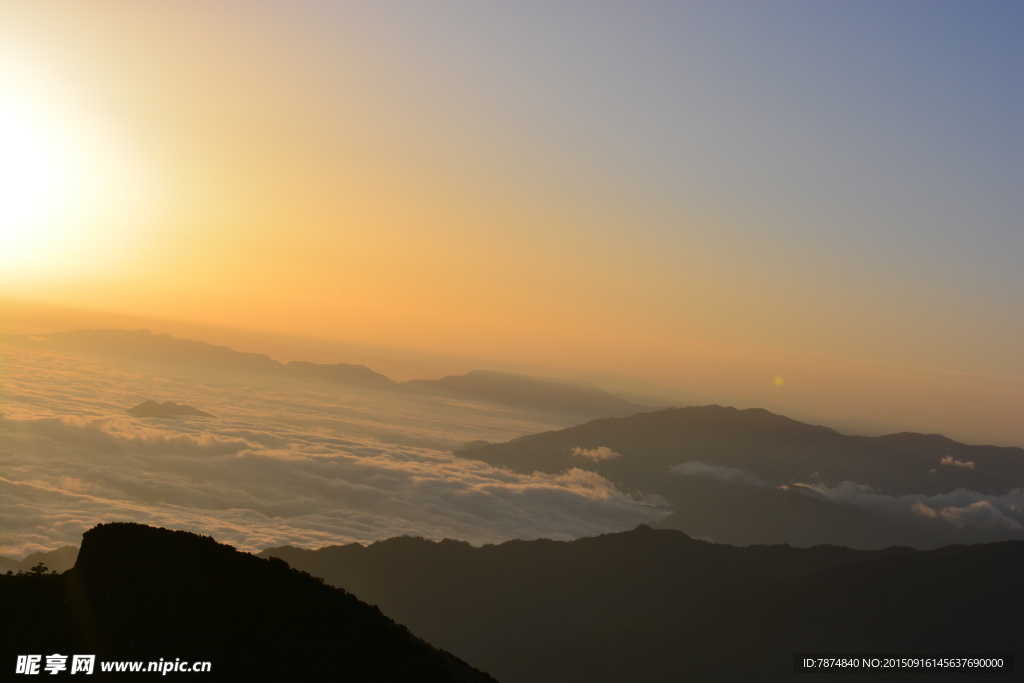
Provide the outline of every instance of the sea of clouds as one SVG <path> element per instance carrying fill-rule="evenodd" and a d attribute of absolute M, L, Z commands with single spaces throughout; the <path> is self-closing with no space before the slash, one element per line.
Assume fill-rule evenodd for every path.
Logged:
<path fill-rule="evenodd" d="M 854 505 L 895 519 L 919 517 L 944 523 L 955 529 L 992 529 L 1006 531 L 1009 537 L 1017 537 L 1024 529 L 1024 489 L 1014 488 L 1001 495 L 983 493 L 961 488 L 944 493 L 931 495 L 919 494 L 887 495 L 869 486 L 851 481 L 828 484 L 818 479 L 806 482 L 792 481 L 781 485 L 767 480 L 748 470 L 691 460 L 671 467 L 671 473 L 683 476 L 713 479 L 720 481 L 764 488 L 773 487 L 790 490 L 831 502 Z M 939 461 L 940 466 L 974 467 L 974 463 L 964 463 L 947 456 Z"/>
<path fill-rule="evenodd" d="M 206 534 L 247 551 L 283 544 L 311 547 L 409 534 L 435 538 L 451 537 L 478 543 L 543 537 L 563 539 L 624 529 L 663 518 L 668 512 L 623 493 L 597 474 L 576 468 L 556 475 L 522 475 L 453 456 L 450 449 L 473 439 L 500 441 L 552 428 L 552 424 L 514 411 L 411 394 L 347 388 L 329 384 L 173 366 L 144 365 L 20 347 L 0 347 L 4 372 L 0 400 L 0 555 L 15 556 L 81 542 L 81 534 L 99 522 L 134 521 Z M 216 418 L 135 418 L 124 410 L 149 399 L 187 404 L 214 414 Z"/>

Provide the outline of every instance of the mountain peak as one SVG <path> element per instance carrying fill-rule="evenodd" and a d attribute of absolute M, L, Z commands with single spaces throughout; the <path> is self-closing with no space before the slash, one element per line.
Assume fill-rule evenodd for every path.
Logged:
<path fill-rule="evenodd" d="M 494 680 L 447 653 L 436 650 L 381 613 L 344 590 L 330 586 L 278 559 L 263 559 L 219 543 L 210 537 L 134 523 L 107 523 L 85 532 L 76 565 L 66 573 L 33 583 L 29 591 L 20 577 L 0 577 L 0 603 L 5 605 L 5 619 L 0 620 L 0 657 L 7 661 L 24 652 L 95 652 L 98 661 L 117 660 L 154 661 L 167 657 L 211 662 L 219 680 L 271 681 L 307 680 L 484 682 Z"/>
<path fill-rule="evenodd" d="M 126 412 L 137 417 L 155 417 L 176 418 L 182 416 L 209 417 L 216 417 L 212 414 L 188 405 L 175 403 L 169 400 L 162 403 L 158 403 L 152 400 L 147 400 L 142 403 L 126 410 Z"/>

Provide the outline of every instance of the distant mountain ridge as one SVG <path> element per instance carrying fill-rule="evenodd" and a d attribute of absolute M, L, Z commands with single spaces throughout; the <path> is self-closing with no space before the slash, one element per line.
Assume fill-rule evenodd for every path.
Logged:
<path fill-rule="evenodd" d="M 695 535 L 735 544 L 788 542 L 800 545 L 831 543 L 869 548 L 900 544 L 929 548 L 956 542 L 985 542 L 1024 537 L 1024 508 L 1024 448 L 966 445 L 938 436 L 905 433 L 878 437 L 848 436 L 829 428 L 805 424 L 761 409 L 740 410 L 718 406 L 700 406 L 641 413 L 623 418 L 602 418 L 574 427 L 521 437 L 507 442 L 457 450 L 456 455 L 519 471 L 555 473 L 575 468 L 597 472 L 626 491 L 662 495 L 672 506 L 673 514 L 661 523 Z M 925 506 L 929 497 L 954 510 L 956 514 Z"/>
<path fill-rule="evenodd" d="M 118 679 L 102 675 L 98 662 L 112 660 L 159 661 L 210 661 L 209 681 L 309 681 L 320 680 L 479 683 L 495 680 L 449 654 L 435 649 L 357 597 L 289 568 L 284 561 L 259 559 L 203 536 L 127 523 L 102 524 L 85 533 L 75 567 L 60 576 L 0 577 L 0 660 L 12 672 L 16 656 L 28 653 L 96 654 L 96 680 Z"/>
<path fill-rule="evenodd" d="M 295 375 L 311 379 L 315 379 L 345 384 L 350 384 L 378 388 L 391 388 L 395 386 L 395 382 L 382 374 L 378 373 L 363 365 L 356 365 L 343 363 L 327 364 L 321 364 L 305 361 L 291 361 L 284 364 L 284 369 Z"/>
<path fill-rule="evenodd" d="M 827 545 L 804 549 L 783 546 L 732 547 L 699 541 L 673 530 L 641 526 L 633 530 L 571 541 L 513 541 L 480 547 L 449 540 L 434 542 L 412 537 L 310 550 L 282 547 L 265 550 L 259 555 L 279 558 L 377 604 L 434 643 L 484 667 L 504 681 L 525 683 L 711 680 L 791 681 L 793 652 L 1017 652 L 1024 641 L 1024 585 L 1018 580 L 1024 570 L 1024 541 L 918 551 L 900 547 L 868 552 Z M 973 680 L 968 674 L 951 680 Z"/>
<path fill-rule="evenodd" d="M 592 386 L 549 379 L 485 370 L 473 370 L 463 375 L 447 376 L 437 380 L 410 380 L 402 384 L 412 390 L 435 395 L 482 400 L 525 408 L 561 413 L 598 414 L 611 417 L 630 415 L 646 408 Z"/>
<path fill-rule="evenodd" d="M 215 345 L 199 341 L 175 338 L 167 334 L 154 334 L 147 330 L 133 330 L 105 329 L 101 330 L 80 330 L 52 333 L 30 337 L 15 335 L 4 335 L 4 342 L 48 347 L 142 361 L 189 364 L 243 372 L 270 373 L 283 373 L 310 378 L 320 378 L 338 382 L 380 385 L 393 384 L 388 378 L 360 365 L 307 363 L 302 361 L 283 363 L 266 355 L 239 351 L 226 346 Z"/>
<path fill-rule="evenodd" d="M 413 380 L 399 383 L 365 366 L 342 363 L 324 364 L 302 361 L 281 362 L 263 354 L 248 353 L 204 342 L 174 338 L 166 334 L 154 334 L 146 330 L 133 331 L 110 329 L 59 332 L 32 336 L 0 334 L 0 343 L 66 350 L 150 362 L 185 364 L 241 372 L 267 374 L 380 390 L 411 392 L 432 396 L 476 401 L 585 419 L 596 417 L 628 415 L 647 408 L 589 385 L 545 378 L 483 370 L 473 370 L 464 375 L 450 376 L 437 380 Z"/>
<path fill-rule="evenodd" d="M 41 562 L 50 570 L 60 573 L 74 566 L 80 547 L 68 545 L 51 551 L 44 551 L 31 553 L 21 560 L 0 556 L 0 574 L 10 571 L 16 572 L 29 570 L 34 566 Z"/>
<path fill-rule="evenodd" d="M 142 403 L 131 408 L 125 409 L 128 413 L 138 417 L 154 417 L 175 418 L 183 416 L 206 417 L 216 417 L 212 414 L 185 404 L 178 404 L 168 400 L 162 403 L 158 403 L 152 400 L 147 400 Z"/>
<path fill-rule="evenodd" d="M 831 428 L 806 424 L 762 409 L 738 409 L 712 405 L 665 409 L 621 418 L 597 419 L 578 426 L 521 437 L 504 443 L 457 451 L 460 455 L 510 467 L 518 472 L 558 472 L 588 462 L 574 455 L 575 448 L 591 449 L 605 447 L 628 457 L 614 459 L 595 467 L 610 471 L 623 468 L 626 461 L 643 459 L 646 464 L 667 467 L 693 458 L 736 468 L 747 468 L 762 477 L 786 477 L 798 470 L 801 476 L 809 476 L 816 471 L 837 481 L 854 480 L 887 493 L 938 493 L 961 487 L 998 494 L 1024 486 L 1024 448 L 966 445 L 938 435 L 906 433 L 874 437 L 844 435 Z M 944 457 L 958 463 L 974 463 L 972 467 L 949 467 L 938 471 Z M 931 469 L 937 470 L 931 477 L 925 476 Z M 824 452 L 832 461 L 822 461 Z"/>

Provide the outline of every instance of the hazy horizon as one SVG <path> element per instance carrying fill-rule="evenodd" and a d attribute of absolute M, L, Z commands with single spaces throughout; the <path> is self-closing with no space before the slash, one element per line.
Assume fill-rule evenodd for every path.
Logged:
<path fill-rule="evenodd" d="M 808 454 L 808 443 L 790 440 L 807 427 L 783 418 L 759 440 L 738 446 L 765 412 L 715 409 L 740 420 L 727 431 L 676 443 L 643 432 L 572 438 L 528 467 L 510 469 L 457 452 L 468 443 L 499 443 L 527 436 L 526 451 L 539 449 L 544 439 L 582 423 L 600 430 L 623 421 L 589 420 L 645 412 L 645 408 L 603 393 L 561 393 L 562 384 L 511 385 L 487 379 L 453 393 L 449 384 L 419 380 L 399 385 L 375 373 L 327 374 L 341 350 L 319 350 L 332 357 L 319 365 L 299 365 L 300 372 L 252 351 L 287 350 L 287 337 L 250 337 L 241 332 L 219 343 L 250 341 L 235 352 L 194 339 L 177 339 L 159 334 L 113 330 L 76 334 L 11 335 L 0 340 L 4 379 L 0 399 L 0 454 L 4 456 L 1 555 L 22 555 L 76 543 L 81 533 L 102 520 L 121 519 L 208 533 L 249 551 L 282 544 L 313 547 L 408 534 L 485 543 L 520 538 L 578 538 L 661 521 L 679 511 L 679 491 L 721 522 L 712 537 L 742 529 L 733 516 L 768 495 L 799 516 L 777 530 L 785 543 L 810 537 L 798 521 L 813 506 L 825 506 L 809 517 L 834 514 L 854 525 L 880 514 L 918 534 L 899 538 L 909 544 L 1012 538 L 1020 534 L 1017 449 L 979 448 L 926 438 L 910 450 L 890 453 L 890 466 L 851 470 L 840 461 L 852 449 L 891 448 L 902 440 L 861 440 L 840 435 L 865 432 L 837 425 L 839 442 L 812 445 L 810 466 L 782 466 L 792 455 Z M 134 406 L 155 402 L 189 407 L 179 418 L 134 410 Z M 301 354 L 310 340 L 291 339 L 291 352 Z M 845 531 L 837 527 L 820 539 L 835 542 Z M 868 463 L 880 453 L 869 449 L 854 461 Z M 647 414 L 672 421 L 674 410 Z M 640 447 L 645 438 L 655 438 L 656 448 Z M 630 468 L 642 481 L 621 478 Z M 722 465 L 722 456 L 740 464 Z"/>
<path fill-rule="evenodd" d="M 783 350 L 734 347 L 729 352 L 708 343 L 693 342 L 695 359 L 679 364 L 694 373 L 680 378 L 679 367 L 661 372 L 628 374 L 573 363 L 533 365 L 480 356 L 468 357 L 426 352 L 417 348 L 376 346 L 343 340 L 300 336 L 265 330 L 242 329 L 155 317 L 94 311 L 8 300 L 0 302 L 4 314 L 0 332 L 35 334 L 81 329 L 145 329 L 182 338 L 228 346 L 236 350 L 266 354 L 278 360 L 362 364 L 395 380 L 430 379 L 484 369 L 594 383 L 604 389 L 649 406 L 722 404 L 740 408 L 761 407 L 810 423 L 826 425 L 848 434 L 878 435 L 906 431 L 941 434 L 965 443 L 1024 446 L 1019 415 L 1024 414 L 1024 380 L 932 370 Z M 752 382 L 714 373 L 725 363 L 742 363 L 756 379 Z M 823 396 L 820 385 L 841 380 L 849 391 L 865 391 L 867 396 Z M 782 393 L 802 378 L 819 385 L 794 396 Z M 784 375 L 773 375 L 769 369 L 792 368 Z M 694 362 L 703 362 L 706 367 L 693 369 Z M 806 376 L 812 369 L 820 374 L 816 378 Z"/>

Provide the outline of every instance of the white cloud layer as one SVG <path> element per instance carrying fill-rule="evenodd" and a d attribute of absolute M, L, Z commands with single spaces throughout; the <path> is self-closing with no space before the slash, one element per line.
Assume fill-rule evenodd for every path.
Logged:
<path fill-rule="evenodd" d="M 974 469 L 976 464 L 972 461 L 961 461 L 956 459 L 951 456 L 947 456 L 941 459 L 940 464 L 947 466 L 953 466 L 966 469 Z"/>
<path fill-rule="evenodd" d="M 711 464 L 698 460 L 693 460 L 671 466 L 668 471 L 678 475 L 713 479 L 733 483 L 738 483 L 760 487 L 771 485 L 767 481 L 744 469 Z"/>
<path fill-rule="evenodd" d="M 819 480 L 813 483 L 793 482 L 779 487 L 839 503 L 852 504 L 892 518 L 920 517 L 947 523 L 957 529 L 993 529 L 1016 533 L 1024 531 L 1024 489 L 1013 489 L 1004 495 L 988 495 L 975 491 L 960 489 L 937 495 L 913 494 L 896 496 L 884 494 L 870 486 L 851 481 L 844 481 L 834 486 Z M 754 473 L 743 469 L 709 464 L 696 459 L 670 467 L 670 472 L 680 475 L 713 479 L 726 482 L 762 487 L 773 485 Z M 955 461 L 957 466 L 974 465 Z"/>
<path fill-rule="evenodd" d="M 197 531 L 249 551 L 286 543 L 308 547 L 410 534 L 464 539 L 476 543 L 535 537 L 568 538 L 627 528 L 662 518 L 667 512 L 625 495 L 596 473 L 575 469 L 556 475 L 522 475 L 451 455 L 451 446 L 475 439 L 498 441 L 551 428 L 502 409 L 449 404 L 442 400 L 300 382 L 288 384 L 257 378 L 128 365 L 113 367 L 98 360 L 6 347 L 0 421 L 0 555 L 16 556 L 80 542 L 82 532 L 101 521 L 128 520 Z M 122 411 L 147 399 L 185 403 L 216 414 L 218 419 L 133 418 Z"/>
<path fill-rule="evenodd" d="M 591 449 L 587 449 L 580 447 L 574 448 L 572 452 L 573 456 L 598 461 L 604 461 L 621 457 L 622 454 L 614 451 L 608 447 L 603 446 Z"/>
<path fill-rule="evenodd" d="M 849 481 L 845 481 L 836 486 L 829 486 L 821 482 L 812 484 L 798 483 L 789 486 L 810 495 L 820 496 L 832 501 L 853 504 L 892 516 L 913 515 L 946 522 L 957 528 L 999 529 L 1014 532 L 1024 531 L 1024 489 L 1012 489 L 1005 495 L 998 496 L 962 489 L 935 495 L 913 494 L 894 496 L 882 494 L 867 486 Z"/>

